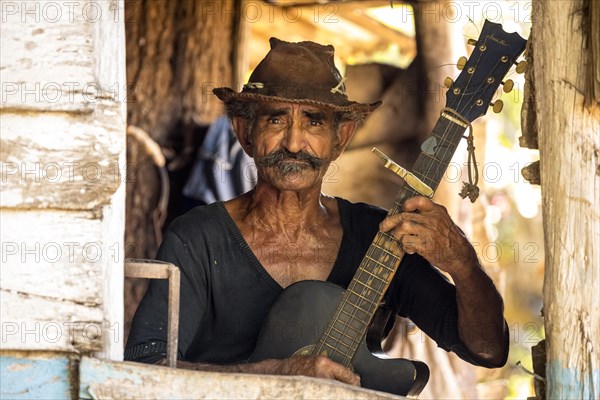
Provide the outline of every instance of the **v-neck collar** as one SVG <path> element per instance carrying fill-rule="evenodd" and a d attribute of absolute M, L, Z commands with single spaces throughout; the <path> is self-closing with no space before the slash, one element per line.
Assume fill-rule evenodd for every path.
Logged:
<path fill-rule="evenodd" d="M 278 291 L 285 290 L 269 273 L 256 256 L 243 236 L 237 225 L 227 210 L 222 201 L 215 203 L 218 211 L 224 222 L 227 228 L 232 234 L 235 240 L 240 246 L 244 254 L 250 262 L 250 263 L 272 288 Z M 337 256 L 330 273 L 326 281 L 331 282 L 335 282 L 344 264 L 344 258 L 345 250 L 348 245 L 348 239 L 346 233 L 348 221 L 347 204 L 345 200 L 335 197 L 338 207 L 339 216 L 342 227 L 343 233 Z"/>

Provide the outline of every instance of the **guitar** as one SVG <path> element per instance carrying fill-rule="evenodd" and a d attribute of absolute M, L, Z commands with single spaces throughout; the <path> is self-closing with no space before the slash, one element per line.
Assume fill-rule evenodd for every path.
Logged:
<path fill-rule="evenodd" d="M 380 330 L 375 336 L 375 340 L 367 339 L 367 331 L 404 254 L 394 238 L 382 232 L 378 232 L 347 289 L 322 281 L 301 281 L 290 286 L 278 297 L 267 316 L 253 353 L 248 361 L 252 362 L 272 358 L 285 358 L 295 355 L 324 355 L 360 374 L 363 387 L 395 394 L 415 396 L 421 392 L 429 377 L 429 369 L 423 362 L 404 359 L 384 359 L 372 354 L 373 350 L 381 354 L 380 348 L 367 347 L 367 341 L 380 345 L 382 336 Z M 525 48 L 526 40 L 515 33 L 509 34 L 502 29 L 501 25 L 486 21 L 469 59 L 455 82 L 447 82 L 446 106 L 434 127 L 431 135 L 421 146 L 421 152 L 409 176 L 400 190 L 388 215 L 400 213 L 403 200 L 418 194 L 416 182 L 427 187 L 431 193 L 436 189 L 465 131 L 476 118 L 485 115 L 489 104 L 507 72 Z M 293 336 L 272 327 L 293 327 Z M 389 313 L 377 324 L 384 326 Z M 315 343 L 315 329 L 320 339 Z M 375 330 L 371 329 L 369 339 Z"/>

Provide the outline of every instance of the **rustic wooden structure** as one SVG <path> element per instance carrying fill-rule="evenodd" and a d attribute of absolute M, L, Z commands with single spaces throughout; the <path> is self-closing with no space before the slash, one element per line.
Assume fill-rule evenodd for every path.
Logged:
<path fill-rule="evenodd" d="M 545 242 L 544 315 L 546 339 L 546 398 L 598 398 L 600 394 L 600 354 L 596 345 L 600 342 L 600 238 L 600 65 L 600 5 L 595 1 L 578 0 L 564 1 L 548 1 L 536 0 L 533 4 L 533 24 L 529 55 L 530 70 L 529 85 L 530 97 L 524 112 L 524 129 L 527 143 L 539 143 L 540 156 L 539 175 L 542 190 Z"/>

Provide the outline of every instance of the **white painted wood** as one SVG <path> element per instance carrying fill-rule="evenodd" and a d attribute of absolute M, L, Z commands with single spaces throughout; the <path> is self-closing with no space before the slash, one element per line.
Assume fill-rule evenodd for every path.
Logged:
<path fill-rule="evenodd" d="M 301 376 L 281 376 L 203 372 L 178 369 L 128 362 L 119 363 L 101 361 L 83 356 L 80 365 L 80 385 L 79 398 L 84 399 L 177 399 L 181 398 L 198 399 L 349 399 L 405 399 L 403 397 L 356 387 L 335 381 Z"/>
<path fill-rule="evenodd" d="M 125 83 L 124 1 L 85 1 L 76 2 L 1 2 L 2 18 L 1 66 L 2 70 L 2 135 L 0 139 L 0 178 L 2 189 L 0 196 L 2 255 L 1 283 L 2 349 L 95 352 L 101 357 L 122 360 L 124 198 L 125 194 L 125 126 L 126 122 Z"/>
<path fill-rule="evenodd" d="M 547 357 L 546 378 L 546 398 L 600 398 L 600 357 L 598 345 L 600 341 L 600 184 L 600 105 L 590 98 L 584 99 L 591 72 L 591 51 L 588 44 L 593 31 L 587 18 L 587 1 L 580 0 L 560 1 L 535 0 L 533 4 L 533 81 L 539 138 L 541 183 L 544 221 L 545 251 L 544 309 Z M 600 40 L 597 35 L 590 40 Z"/>
<path fill-rule="evenodd" d="M 116 119 L 116 112 L 104 107 L 88 116 L 78 116 L 62 113 L 49 113 L 39 114 L 4 112 L 2 116 L 2 136 L 0 140 L 0 172 L 2 187 L 0 201 L 3 207 L 20 208 L 52 208 L 82 210 L 88 210 L 110 202 L 110 197 L 125 180 L 124 167 L 123 163 L 119 163 L 119 154 L 123 149 L 123 139 L 116 135 L 113 126 L 114 122 L 106 119 Z"/>
<path fill-rule="evenodd" d="M 2 268 L 0 268 L 0 287 L 4 290 L 18 292 L 60 301 L 67 301 L 97 307 L 102 304 L 103 298 L 102 288 L 103 276 L 102 265 L 113 255 L 104 247 L 111 247 L 102 241 L 102 221 L 98 219 L 90 212 L 42 211 L 34 210 L 27 212 L 22 212 L 11 210 L 2 210 Z M 47 312 L 44 310 L 31 309 L 28 314 L 34 317 L 38 311 Z M 2 309 L 2 316 L 11 311 Z"/>
<path fill-rule="evenodd" d="M 2 310 L 2 319 L 0 337 L 3 351 L 8 350 L 45 350 L 77 352 L 88 352 L 100 350 L 103 345 L 102 334 L 110 335 L 109 327 L 103 326 L 103 310 L 97 306 L 90 306 L 77 302 L 46 297 L 25 293 L 6 290 L 3 287 L 0 291 L 0 306 Z"/>
<path fill-rule="evenodd" d="M 104 113 L 105 120 L 112 121 L 111 138 L 118 141 L 119 151 L 117 161 L 121 172 L 125 174 L 126 154 L 126 144 L 127 90 L 126 73 L 124 9 L 125 5 L 124 0 L 99 2 L 104 18 L 95 25 L 94 33 L 95 59 L 95 74 L 100 87 L 109 92 L 111 87 L 116 90 L 113 95 L 116 102 L 111 104 L 110 113 Z M 119 361 L 123 359 L 124 337 L 124 247 L 126 176 L 121 175 L 120 186 L 111 196 L 110 203 L 103 208 L 102 235 L 105 251 L 114 255 L 105 259 L 103 264 L 103 306 L 105 326 L 109 327 L 110 334 L 103 335 L 103 350 L 96 355 L 102 358 Z"/>
<path fill-rule="evenodd" d="M 70 2 L 49 2 L 43 1 L 27 2 L 5 1 L 0 4 L 2 8 L 2 34 L 0 40 L 0 62 L 2 66 L 2 107 L 10 109 L 60 110 L 78 112 L 92 112 L 95 95 L 95 85 L 92 31 L 93 11 L 88 1 Z"/>
<path fill-rule="evenodd" d="M 109 334 L 104 335 L 103 351 L 97 354 L 100 358 L 119 361 L 123 360 L 124 338 L 124 259 L 125 255 L 124 248 L 125 192 L 125 185 L 121 185 L 111 198 L 111 204 L 103 208 L 102 234 L 104 247 L 103 252 L 109 256 L 104 258 L 102 265 L 103 269 L 103 298 L 104 326 L 108 327 Z M 122 160 L 126 155 L 122 153 Z"/>

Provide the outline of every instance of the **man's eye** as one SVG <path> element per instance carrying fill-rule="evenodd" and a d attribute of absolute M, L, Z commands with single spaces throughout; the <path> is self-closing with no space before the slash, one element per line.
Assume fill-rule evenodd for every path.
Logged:
<path fill-rule="evenodd" d="M 276 117 L 272 117 L 268 119 L 267 122 L 271 124 L 277 124 L 281 123 L 281 122 L 280 118 Z"/>
<path fill-rule="evenodd" d="M 310 120 L 309 124 L 312 126 L 321 126 L 323 124 L 322 121 L 318 120 Z"/>

